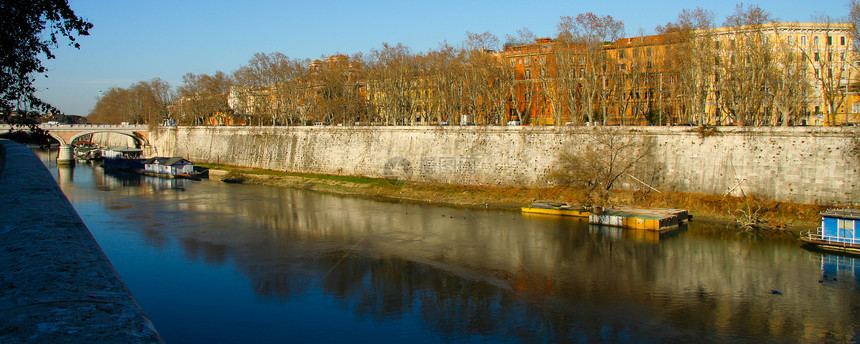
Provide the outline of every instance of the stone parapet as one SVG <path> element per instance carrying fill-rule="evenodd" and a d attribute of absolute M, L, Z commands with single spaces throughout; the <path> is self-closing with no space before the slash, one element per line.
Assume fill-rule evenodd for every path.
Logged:
<path fill-rule="evenodd" d="M 0 249 L 0 342 L 59 343 L 157 343 L 163 342 L 146 315 L 135 301 L 102 251 L 50 173 L 36 156 L 25 146 L 0 138 Z"/>

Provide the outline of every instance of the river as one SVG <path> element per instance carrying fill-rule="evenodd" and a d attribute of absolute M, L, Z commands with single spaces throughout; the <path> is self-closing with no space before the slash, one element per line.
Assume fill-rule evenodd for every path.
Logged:
<path fill-rule="evenodd" d="M 292 189 L 202 181 L 169 180 L 133 175 L 106 174 L 103 169 L 82 163 L 73 168 L 55 166 L 55 153 L 38 152 L 142 308 L 168 343 L 355 343 L 467 343 L 626 342 L 851 342 L 860 340 L 860 259 L 804 250 L 794 240 L 757 240 L 726 233 L 722 224 L 694 220 L 685 229 L 664 235 L 591 226 L 578 219 L 530 216 L 508 211 L 471 209 L 403 202 L 385 202 Z"/>

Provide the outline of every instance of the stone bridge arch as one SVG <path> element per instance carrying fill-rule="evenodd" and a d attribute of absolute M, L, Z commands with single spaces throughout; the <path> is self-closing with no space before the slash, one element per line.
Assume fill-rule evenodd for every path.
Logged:
<path fill-rule="evenodd" d="M 143 135 L 137 132 L 131 133 L 116 131 L 103 131 L 81 132 L 70 136 L 65 132 L 54 133 L 49 131 L 48 134 L 62 145 L 72 145 L 74 141 L 81 137 L 88 135 L 105 133 L 123 135 L 133 139 L 138 148 L 149 146 L 148 132 Z"/>
<path fill-rule="evenodd" d="M 123 135 L 132 138 L 138 146 L 146 153 L 152 149 L 150 142 L 150 132 L 148 126 L 134 125 L 41 125 L 42 129 L 46 130 L 49 136 L 58 141 L 60 145 L 57 161 L 58 165 L 73 165 L 74 161 L 73 142 L 80 137 L 87 135 L 101 133 L 107 133 Z"/>

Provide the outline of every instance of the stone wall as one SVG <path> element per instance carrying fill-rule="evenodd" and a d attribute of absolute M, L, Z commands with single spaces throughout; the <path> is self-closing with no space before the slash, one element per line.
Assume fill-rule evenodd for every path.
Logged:
<path fill-rule="evenodd" d="M 613 135 L 644 139 L 652 148 L 652 164 L 658 168 L 658 178 L 649 180 L 650 185 L 660 189 L 717 194 L 750 194 L 765 198 L 790 202 L 854 205 L 860 204 L 860 190 L 856 182 L 860 131 L 852 128 L 789 127 L 755 128 L 721 127 L 705 134 L 695 127 L 415 127 L 162 127 L 152 134 L 152 142 L 158 155 L 182 156 L 193 161 L 300 172 L 369 176 L 476 185 L 507 186 L 545 186 L 553 183 L 549 175 L 555 167 L 560 153 L 567 150 L 586 150 L 595 146 L 596 133 L 609 131 Z M 620 185 L 629 188 L 645 187 L 627 177 Z"/>
<path fill-rule="evenodd" d="M 50 173 L 31 150 L 20 144 L 0 139 L 0 192 L 3 196 L 0 211 L 0 307 L 0 343 L 163 343 L 149 319 L 136 302 Z"/>

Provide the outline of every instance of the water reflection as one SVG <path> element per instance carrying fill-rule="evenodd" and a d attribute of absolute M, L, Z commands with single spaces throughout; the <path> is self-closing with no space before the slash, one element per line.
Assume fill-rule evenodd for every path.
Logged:
<path fill-rule="evenodd" d="M 847 256 L 828 254 L 821 254 L 821 265 L 822 275 L 820 282 L 826 285 L 837 285 L 840 280 L 844 283 L 851 284 L 856 290 L 860 290 L 860 259 L 851 256 Z"/>
<path fill-rule="evenodd" d="M 143 244 L 163 252 L 175 244 L 182 252 L 186 264 L 200 263 L 231 268 L 240 273 L 263 303 L 277 305 L 308 299 L 318 293 L 337 299 L 338 309 L 347 309 L 358 319 L 372 319 L 382 334 L 373 338 L 350 338 L 355 340 L 396 341 L 383 334 L 405 330 L 396 326 L 398 319 L 416 319 L 441 341 L 611 342 L 688 341 L 769 341 L 788 342 L 857 341 L 860 298 L 855 261 L 838 259 L 831 265 L 828 256 L 800 249 L 795 242 L 752 242 L 712 236 L 712 225 L 694 221 L 687 230 L 662 235 L 591 226 L 577 219 L 523 216 L 518 213 L 372 201 L 294 190 L 207 182 L 190 182 L 178 188 L 138 178 L 136 182 L 80 165 L 73 179 L 61 185 L 74 204 L 97 203 L 104 211 L 100 216 L 115 218 L 140 237 Z M 411 341 L 431 341 L 420 328 L 404 338 Z M 255 306 L 245 304 L 232 311 L 240 313 Z M 831 274 L 839 283 L 818 282 Z M 141 304 L 152 315 L 152 307 L 170 306 Z M 92 174 L 92 186 L 82 179 Z M 135 271 L 119 271 L 124 276 Z"/>

